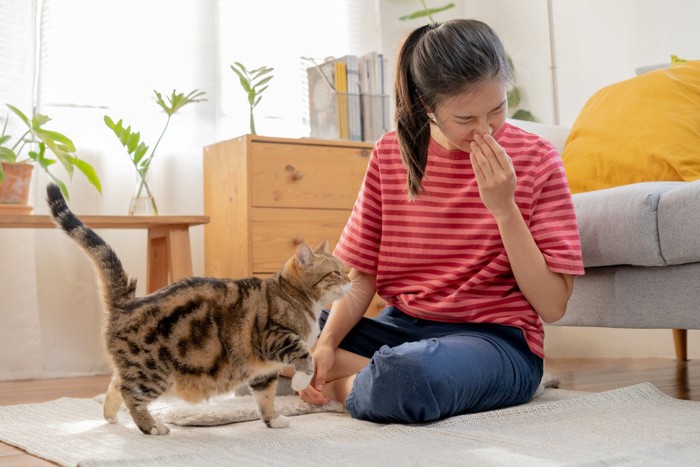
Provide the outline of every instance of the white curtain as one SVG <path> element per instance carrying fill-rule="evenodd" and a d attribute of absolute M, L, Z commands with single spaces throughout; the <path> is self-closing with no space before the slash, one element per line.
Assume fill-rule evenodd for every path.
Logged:
<path fill-rule="evenodd" d="M 251 68 L 273 66 L 275 75 L 255 112 L 257 134 L 287 137 L 308 137 L 304 63 L 301 56 L 324 57 L 381 50 L 377 0 L 240 1 L 232 0 L 124 0 L 117 2 L 86 0 L 1 0 L 0 13 L 4 24 L 0 31 L 0 129 L 8 115 L 6 104 L 14 104 L 30 114 L 33 107 L 53 120 L 46 127 L 65 133 L 76 143 L 78 156 L 94 166 L 102 180 L 102 196 L 77 172 L 69 184 L 72 209 L 79 214 L 126 214 L 135 181 L 134 170 L 120 144 L 103 122 L 104 115 L 123 120 L 139 131 L 146 144 L 153 146 L 166 120 L 153 100 L 153 90 L 187 92 L 197 89 L 205 92 L 207 101 L 185 107 L 173 117 L 151 168 L 156 199 L 162 214 L 203 214 L 202 150 L 206 145 L 249 132 L 247 100 L 230 66 L 236 60 Z M 57 230 L 0 230 L 0 380 L 103 373 L 107 371 L 101 340 L 102 310 L 91 266 L 75 245 Z M 146 231 L 100 230 L 100 234 L 115 248 L 129 274 L 140 279 L 139 294 L 145 290 Z M 48 212 L 42 196 L 47 177 L 35 169 L 31 198 L 35 214 Z M 191 230 L 195 274 L 203 274 L 203 226 Z M 66 181 L 69 177 L 56 168 L 56 173 Z"/>

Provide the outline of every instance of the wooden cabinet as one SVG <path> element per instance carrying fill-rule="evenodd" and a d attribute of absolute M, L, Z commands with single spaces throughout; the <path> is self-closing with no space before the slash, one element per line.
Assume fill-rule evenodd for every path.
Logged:
<path fill-rule="evenodd" d="M 246 135 L 238 138 L 213 144 L 204 148 L 204 192 L 205 214 L 211 219 L 205 227 L 205 271 L 208 276 L 233 278 L 255 276 L 264 277 L 278 271 L 285 260 L 291 256 L 302 241 L 315 248 L 321 241 L 328 240 L 331 248 L 335 246 L 350 214 L 367 167 L 372 148 L 371 144 L 357 142 L 310 139 L 290 139 Z M 376 296 L 367 314 L 374 315 L 383 307 L 383 301 Z"/>

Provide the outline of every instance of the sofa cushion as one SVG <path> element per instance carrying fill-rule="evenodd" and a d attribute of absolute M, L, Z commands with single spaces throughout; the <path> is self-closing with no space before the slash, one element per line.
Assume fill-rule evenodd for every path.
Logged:
<path fill-rule="evenodd" d="M 659 239 L 661 254 L 667 264 L 682 264 L 700 261 L 700 181 L 685 184 L 663 194 L 659 200 L 658 211 L 658 219 Z"/>
<path fill-rule="evenodd" d="M 620 265 L 659 266 L 666 264 L 659 243 L 659 228 L 657 222 L 657 211 L 660 199 L 665 192 L 688 184 L 685 182 L 645 182 L 576 194 L 572 196 L 580 232 L 583 262 L 585 267 Z M 676 220 L 670 213 L 664 222 L 664 226 L 675 226 Z M 669 198 L 668 209 L 673 210 L 672 204 L 679 204 L 674 198 Z M 667 244 L 675 244 L 676 237 L 667 237 Z"/>
<path fill-rule="evenodd" d="M 572 194 L 647 181 L 692 181 L 700 179 L 700 61 L 693 61 L 654 71 L 602 88 L 587 101 L 574 123 L 562 153 L 562 158 Z"/>

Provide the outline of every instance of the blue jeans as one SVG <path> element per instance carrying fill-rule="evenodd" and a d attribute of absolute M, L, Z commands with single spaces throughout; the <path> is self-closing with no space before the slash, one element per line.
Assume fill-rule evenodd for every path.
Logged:
<path fill-rule="evenodd" d="M 387 307 L 376 318 L 364 318 L 352 329 L 341 343 L 339 348 L 371 359 L 369 364 L 357 373 L 352 389 L 344 403 L 353 418 L 383 423 L 415 423 L 432 421 L 460 414 L 480 412 L 524 403 L 531 399 L 541 381 L 544 361 L 529 350 L 523 334 L 518 328 L 495 324 L 473 323 L 444 323 L 414 318 L 393 307 Z M 320 319 L 321 328 L 326 322 L 329 313 L 325 310 Z"/>

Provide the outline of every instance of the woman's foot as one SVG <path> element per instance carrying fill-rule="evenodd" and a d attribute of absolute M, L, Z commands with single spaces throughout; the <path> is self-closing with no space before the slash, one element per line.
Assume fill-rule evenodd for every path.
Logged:
<path fill-rule="evenodd" d="M 352 388 L 355 377 L 355 374 L 326 383 L 323 393 L 326 397 L 344 404 L 347 397 Z"/>

